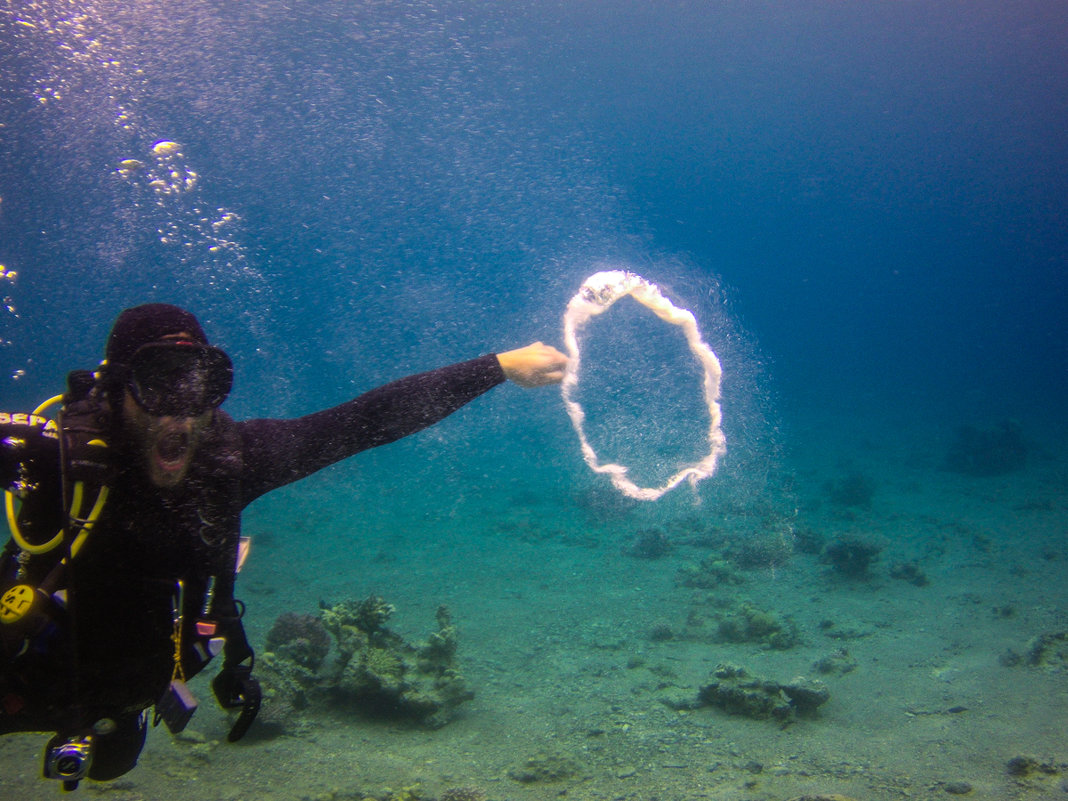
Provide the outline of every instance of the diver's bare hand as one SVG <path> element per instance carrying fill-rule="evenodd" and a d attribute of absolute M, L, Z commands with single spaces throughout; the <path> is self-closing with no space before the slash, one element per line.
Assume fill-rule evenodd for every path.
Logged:
<path fill-rule="evenodd" d="M 498 360 L 506 377 L 520 386 L 527 388 L 559 383 L 563 380 L 568 360 L 567 356 L 555 348 L 539 341 L 521 348 L 497 354 Z"/>

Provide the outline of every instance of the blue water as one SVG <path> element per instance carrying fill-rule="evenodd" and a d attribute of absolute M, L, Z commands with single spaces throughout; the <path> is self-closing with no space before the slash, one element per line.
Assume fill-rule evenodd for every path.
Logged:
<path fill-rule="evenodd" d="M 115 311 L 143 299 L 173 299 L 194 305 L 255 375 L 282 372 L 295 400 L 323 374 L 343 398 L 340 364 L 364 364 L 368 380 L 536 336 L 552 339 L 563 303 L 595 259 L 623 260 L 667 285 L 701 314 L 722 286 L 732 319 L 757 339 L 781 386 L 822 405 L 821 395 L 883 394 L 906 384 L 918 404 L 942 407 L 966 392 L 1005 415 L 1025 403 L 1037 412 L 1064 391 L 1065 190 L 1065 21 L 1057 3 L 997 4 L 672 4 L 669 9 L 623 2 L 605 5 L 415 4 L 350 10 L 345 4 L 319 3 L 294 11 L 264 2 L 223 10 L 203 2 L 137 10 L 114 4 L 37 4 L 5 14 L 2 259 L 20 277 L 8 291 L 19 314 L 4 317 L 4 375 L 27 369 L 22 385 L 51 386 L 69 363 L 90 361 Z M 122 158 L 141 158 L 159 138 L 181 143 L 184 167 L 200 175 L 194 191 L 158 206 L 144 187 L 115 175 Z M 209 253 L 220 208 L 239 217 L 222 232 L 233 247 Z M 176 228 L 168 247 L 155 234 L 165 224 Z M 78 24 L 62 21 L 76 7 L 88 13 Z"/>
<path fill-rule="evenodd" d="M 606 266 L 639 272 L 692 312 L 724 367 L 723 410 L 729 452 L 715 478 L 633 511 L 586 471 L 556 390 L 499 389 L 429 433 L 338 467 L 253 509 L 252 524 L 275 531 L 261 563 L 264 584 L 282 583 L 284 528 L 300 521 L 310 562 L 352 546 L 362 592 L 376 583 L 348 532 L 362 526 L 369 542 L 393 543 L 401 564 L 448 531 L 462 551 L 523 522 L 521 508 L 570 542 L 622 519 L 623 531 L 689 514 L 758 507 L 781 521 L 812 507 L 822 484 L 860 466 L 889 494 L 901 472 L 870 450 L 886 445 L 905 464 L 935 466 L 958 426 L 1018 421 L 1031 448 L 1029 467 L 1059 470 L 1039 492 L 1063 513 L 1063 413 L 1068 381 L 1068 12 L 1060 2 L 583 2 L 221 3 L 15 2 L 0 10 L 0 285 L 0 386 L 4 408 L 25 409 L 58 390 L 68 369 L 95 364 L 114 315 L 137 302 L 166 301 L 188 306 L 235 359 L 238 380 L 227 408 L 235 417 L 288 416 L 314 411 L 402 375 L 540 339 L 560 346 L 563 307 L 587 275 Z M 694 365 L 673 330 L 624 309 L 589 326 L 590 375 L 583 387 L 597 444 L 653 482 L 701 453 L 704 420 Z M 276 605 L 315 607 L 317 580 L 338 593 L 345 581 L 308 572 L 309 589 L 282 588 Z M 903 537 L 887 516 L 866 523 L 892 540 Z M 261 633 L 276 608 L 262 599 Z M 160 140 L 177 143 L 168 156 L 152 152 Z"/>

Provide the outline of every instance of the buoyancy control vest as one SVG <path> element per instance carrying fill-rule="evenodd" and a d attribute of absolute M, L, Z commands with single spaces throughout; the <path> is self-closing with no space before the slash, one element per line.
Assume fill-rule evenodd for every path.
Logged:
<path fill-rule="evenodd" d="M 22 449 L 19 476 L 12 488 L 23 500 L 16 514 L 10 492 L 7 504 L 12 537 L 0 556 L 0 732 L 80 725 L 79 717 L 96 715 L 118 700 L 113 695 L 97 699 L 92 671 L 82 676 L 83 656 L 94 653 L 96 641 L 114 635 L 101 625 L 102 617 L 92 601 L 79 604 L 79 589 L 108 578 L 95 575 L 102 566 L 121 564 L 124 554 L 92 541 L 95 527 L 105 539 L 123 525 L 134 530 L 138 522 L 132 493 L 119 493 L 111 506 L 107 501 L 122 473 L 112 446 L 115 414 L 98 376 L 88 371 L 71 372 L 61 411 L 54 422 L 38 413 L 11 421 L 26 427 L 3 441 L 4 448 Z M 173 698 L 174 683 L 196 675 L 221 650 L 228 681 L 215 688 L 223 707 L 244 709 L 231 740 L 244 733 L 258 709 L 258 690 L 250 675 L 253 658 L 241 621 L 243 607 L 234 597 L 234 579 L 246 542 L 240 537 L 240 452 L 225 414 L 220 415 L 198 452 L 189 495 L 193 508 L 177 507 L 170 529 L 181 533 L 184 544 L 160 540 L 159 547 L 184 548 L 182 575 L 174 576 L 172 627 L 165 633 L 173 643 L 171 685 L 160 696 L 131 693 L 123 711 L 155 705 L 173 731 L 188 719 L 167 720 L 166 707 Z M 140 615 L 140 610 L 118 610 L 114 616 L 120 626 L 123 615 Z M 229 680 L 235 673 L 242 680 L 236 690 Z M 129 538 L 145 532 L 119 532 Z"/>

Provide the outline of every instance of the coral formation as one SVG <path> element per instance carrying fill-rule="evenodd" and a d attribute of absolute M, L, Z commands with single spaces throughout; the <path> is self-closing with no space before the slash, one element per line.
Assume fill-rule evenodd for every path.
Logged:
<path fill-rule="evenodd" d="M 277 618 L 266 638 L 266 650 L 315 672 L 318 670 L 329 651 L 331 639 L 329 634 L 318 617 L 308 614 L 284 613 Z"/>
<path fill-rule="evenodd" d="M 675 639 L 675 633 L 672 627 L 668 623 L 662 622 L 654 625 L 649 632 L 649 639 L 654 642 L 666 642 Z"/>
<path fill-rule="evenodd" d="M 718 626 L 718 634 L 721 639 L 729 642 L 746 643 L 755 642 L 774 649 L 788 649 L 799 643 L 799 636 L 796 625 L 789 619 L 781 616 L 775 612 L 759 609 L 747 601 L 742 601 L 720 620 Z"/>
<path fill-rule="evenodd" d="M 985 477 L 1001 475 L 1021 469 L 1026 461 L 1028 450 L 1020 425 L 1013 421 L 1006 421 L 992 428 L 982 429 L 966 425 L 958 428 L 945 456 L 945 466 L 949 471 L 976 477 Z"/>
<path fill-rule="evenodd" d="M 712 681 L 699 690 L 698 699 L 700 703 L 717 707 L 732 715 L 741 715 L 757 719 L 772 719 L 786 724 L 798 716 L 814 716 L 819 706 L 829 701 L 830 693 L 820 681 L 797 678 L 785 685 L 765 678 L 751 676 L 743 667 L 721 664 L 714 671 Z"/>
<path fill-rule="evenodd" d="M 853 671 L 857 666 L 857 662 L 855 658 L 851 656 L 845 648 L 840 648 L 816 661 L 813 665 L 813 669 L 819 673 L 825 675 L 843 675 Z"/>
<path fill-rule="evenodd" d="M 696 599 L 687 616 L 684 630 L 676 630 L 665 624 L 655 634 L 660 640 L 675 639 L 719 643 L 748 643 L 779 650 L 792 648 L 801 642 L 799 629 L 792 619 L 773 610 L 759 608 L 747 600 L 709 594 L 705 597 Z"/>
<path fill-rule="evenodd" d="M 792 531 L 789 535 L 774 532 L 760 536 L 752 536 L 732 545 L 730 549 L 730 558 L 740 569 L 760 569 L 772 567 L 781 567 L 787 563 L 793 552 L 794 548 Z"/>
<path fill-rule="evenodd" d="M 882 549 L 879 545 L 852 537 L 843 537 L 827 544 L 823 549 L 821 556 L 821 561 L 830 565 L 838 573 L 851 579 L 864 579 L 869 577 L 869 571 L 872 563 L 878 556 Z"/>
<path fill-rule="evenodd" d="M 395 611 L 395 606 L 387 602 L 379 596 L 373 595 L 359 601 L 347 601 L 332 607 L 320 604 L 321 613 L 324 619 L 324 625 L 327 619 L 337 624 L 337 618 L 343 618 L 344 623 L 353 625 L 362 632 L 371 635 L 383 630 Z"/>
<path fill-rule="evenodd" d="M 285 657 L 267 651 L 258 655 L 256 665 L 256 676 L 261 685 L 262 702 L 253 731 L 267 737 L 275 736 L 283 732 L 293 733 L 302 729 L 307 725 L 305 714 L 310 708 L 312 694 L 317 682 L 315 674 L 307 668 Z"/>
<path fill-rule="evenodd" d="M 1024 659 L 1027 665 L 1060 668 L 1068 667 L 1068 630 L 1059 632 L 1042 634 L 1033 638 L 1028 642 Z"/>
<path fill-rule="evenodd" d="M 679 569 L 676 580 L 679 585 L 690 587 L 708 589 L 714 588 L 725 584 L 743 584 L 746 578 L 740 574 L 720 552 L 713 552 L 707 556 L 698 564 L 691 563 L 684 565 Z"/>
<path fill-rule="evenodd" d="M 903 562 L 893 565 L 888 573 L 892 578 L 907 581 L 912 584 L 920 587 L 927 586 L 929 583 L 927 576 L 917 564 L 913 562 Z"/>
<path fill-rule="evenodd" d="M 331 694 L 367 712 L 409 719 L 434 728 L 444 725 L 453 717 L 458 706 L 474 696 L 455 666 L 456 634 L 447 607 L 439 607 L 437 613 L 438 630 L 430 635 L 425 643 L 413 646 L 384 625 L 394 611 L 394 607 L 375 595 L 359 602 L 347 601 L 321 611 L 323 624 L 336 640 L 338 656 L 328 688 Z"/>
<path fill-rule="evenodd" d="M 1006 765 L 1006 769 L 1009 775 L 1020 778 L 1027 777 L 1034 774 L 1055 775 L 1060 772 L 1059 767 L 1051 762 L 1042 762 L 1032 756 L 1018 755 L 1009 760 Z"/>
<path fill-rule="evenodd" d="M 256 672 L 264 686 L 264 702 L 260 717 L 272 729 L 302 725 L 301 714 L 319 704 L 329 704 L 339 699 L 361 711 L 406 719 L 435 728 L 449 722 L 459 705 L 473 696 L 455 665 L 457 639 L 448 610 L 442 606 L 437 611 L 437 628 L 423 643 L 412 645 L 386 626 L 396 608 L 377 595 L 358 601 L 350 600 L 330 607 L 322 603 L 319 616 L 289 614 L 281 616 L 267 637 L 268 650 L 261 655 Z M 327 667 L 322 665 L 332 637 L 336 657 Z"/>
<path fill-rule="evenodd" d="M 1037 635 L 1028 641 L 1023 655 L 1013 649 L 1007 649 L 999 658 L 999 663 L 1005 667 L 1013 667 L 1023 664 L 1033 667 L 1044 667 L 1048 669 L 1061 670 L 1068 668 L 1068 631 L 1055 632 Z"/>
<path fill-rule="evenodd" d="M 638 532 L 629 546 L 623 549 L 624 554 L 632 557 L 646 559 L 659 559 L 669 554 L 672 550 L 672 544 L 667 535 L 660 528 L 648 528 Z"/>
<path fill-rule="evenodd" d="M 794 714 L 787 698 L 778 684 L 761 678 L 751 677 L 744 668 L 720 664 L 713 673 L 713 681 L 699 689 L 698 698 L 701 703 L 717 707 L 732 715 L 739 715 L 760 719 L 770 718 L 786 722 Z"/>
<path fill-rule="evenodd" d="M 314 696 L 320 685 L 319 671 L 330 649 L 331 638 L 318 617 L 306 614 L 284 613 L 277 618 L 266 638 L 266 650 L 257 658 L 256 675 L 262 686 L 263 702 L 257 720 L 257 730 L 268 737 L 285 731 L 298 731 L 308 724 L 304 714 L 309 711 Z"/>
<path fill-rule="evenodd" d="M 830 697 L 829 689 L 820 681 L 808 679 L 801 677 L 796 677 L 788 683 L 781 685 L 782 690 L 790 700 L 791 705 L 799 715 L 812 717 L 816 715 L 819 707 L 828 701 Z"/>

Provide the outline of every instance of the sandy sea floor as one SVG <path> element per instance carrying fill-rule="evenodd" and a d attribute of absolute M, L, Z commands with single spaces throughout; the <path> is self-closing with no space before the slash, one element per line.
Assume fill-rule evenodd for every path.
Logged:
<path fill-rule="evenodd" d="M 356 543 L 335 520 L 336 540 L 319 541 L 314 552 L 283 546 L 280 530 L 290 528 L 292 542 L 329 515 L 345 474 L 332 475 L 249 511 L 245 528 L 262 540 L 240 580 L 252 642 L 260 647 L 272 620 L 283 611 L 314 612 L 320 598 L 334 601 L 380 593 L 397 606 L 393 628 L 414 641 L 432 630 L 436 605 L 447 603 L 460 633 L 459 665 L 475 695 L 443 729 L 427 730 L 335 710 L 318 712 L 301 731 L 271 739 L 253 736 L 238 745 L 225 744 L 225 719 L 213 705 L 205 676 L 193 682 L 203 705 L 186 734 L 176 738 L 154 728 L 139 768 L 113 785 L 84 784 L 79 793 L 111 799 L 455 799 L 741 799 L 780 801 L 810 794 L 882 801 L 901 799 L 1068 799 L 1068 634 L 1044 653 L 1040 664 L 1025 664 L 1033 637 L 1068 633 L 1068 464 L 1051 445 L 1034 449 L 1024 470 L 982 479 L 944 471 L 937 450 L 896 436 L 851 438 L 839 430 L 837 446 L 789 463 L 798 512 L 787 520 L 755 521 L 753 509 L 688 507 L 660 524 L 673 548 L 658 559 L 628 554 L 650 513 L 596 510 L 544 491 L 475 493 L 431 515 L 414 507 L 367 525 Z M 718 664 L 732 664 L 782 683 L 801 675 L 823 681 L 831 694 L 817 716 L 782 725 L 694 703 Z M 42 736 L 19 735 L 0 739 L 0 783 L 3 798 L 54 799 L 61 788 L 38 778 Z M 744 601 L 793 625 L 798 643 L 778 649 L 761 642 L 723 642 L 716 622 Z M 744 538 L 763 543 L 765 564 L 731 564 L 729 579 L 710 587 L 685 586 L 680 571 L 719 550 L 736 562 Z M 880 548 L 867 576 L 847 577 L 819 556 L 821 545 L 851 537 Z M 835 502 L 833 488 L 853 475 L 869 481 L 870 504 Z M 535 766 L 561 768 L 564 778 L 523 782 L 515 777 L 532 759 Z M 830 433 L 815 426 L 804 435 L 827 444 Z M 357 502 L 346 510 L 356 521 L 367 511 Z M 816 662 L 851 668 L 820 673 Z M 892 577 L 904 563 L 922 572 Z"/>

